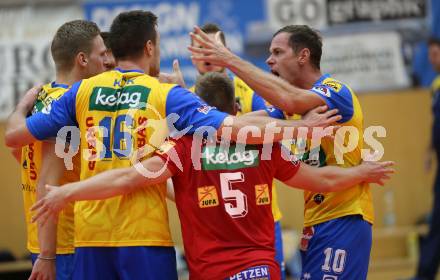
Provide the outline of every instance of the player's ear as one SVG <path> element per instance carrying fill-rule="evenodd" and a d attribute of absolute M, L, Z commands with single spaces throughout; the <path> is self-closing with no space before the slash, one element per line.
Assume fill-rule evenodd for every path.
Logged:
<path fill-rule="evenodd" d="M 232 112 L 234 116 L 236 116 L 240 109 L 240 104 L 238 102 L 234 102 L 233 111 L 234 112 Z"/>
<path fill-rule="evenodd" d="M 88 60 L 87 55 L 83 52 L 79 52 L 76 57 L 76 62 L 81 66 L 86 67 L 88 62 Z"/>
<path fill-rule="evenodd" d="M 144 49 L 144 53 L 149 57 L 153 56 L 155 49 L 155 44 L 150 40 L 149 39 L 145 45 Z"/>
<path fill-rule="evenodd" d="M 303 65 L 309 60 L 310 56 L 310 50 L 307 48 L 303 48 L 303 49 L 299 51 L 298 60 L 299 64 L 302 65 Z"/>

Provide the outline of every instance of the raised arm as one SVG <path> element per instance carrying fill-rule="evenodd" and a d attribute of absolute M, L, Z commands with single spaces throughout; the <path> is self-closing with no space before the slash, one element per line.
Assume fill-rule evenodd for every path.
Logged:
<path fill-rule="evenodd" d="M 194 31 L 191 35 L 192 39 L 198 42 L 202 47 L 201 49 L 190 45 L 189 49 L 192 53 L 192 60 L 204 61 L 230 69 L 234 73 L 239 77 L 250 87 L 262 96 L 266 100 L 273 105 L 289 113 L 304 114 L 312 108 L 325 104 L 325 100 L 318 96 L 310 93 L 309 91 L 295 87 L 287 82 L 276 76 L 263 71 L 257 67 L 234 54 L 223 45 L 220 40 L 213 40 L 202 31 L 199 27 L 195 27 Z"/>
<path fill-rule="evenodd" d="M 170 169 L 168 169 L 165 162 L 159 156 L 154 156 L 139 163 L 131 167 L 110 170 L 101 173 L 85 180 L 67 184 L 61 187 L 47 186 L 48 194 L 34 205 L 30 210 L 36 210 L 37 212 L 33 219 L 44 222 L 51 216 L 57 215 L 67 203 L 75 201 L 90 200 L 98 200 L 128 193 L 133 191 L 138 188 L 164 182 L 173 175 Z M 140 172 L 141 169 L 149 171 L 150 177 L 146 177 L 145 172 Z"/>
<path fill-rule="evenodd" d="M 394 173 L 394 169 L 390 168 L 395 164 L 389 160 L 385 162 L 365 162 L 355 167 L 345 168 L 334 166 L 327 166 L 319 168 L 310 166 L 306 164 L 302 164 L 295 175 L 283 183 L 293 187 L 316 192 L 334 192 L 344 190 L 363 182 L 368 183 L 376 183 L 383 186 L 385 180 L 389 179 L 390 174 Z"/>
<path fill-rule="evenodd" d="M 237 117 L 229 115 L 216 109 L 215 107 L 209 106 L 197 96 L 182 87 L 174 86 L 168 93 L 166 103 L 166 115 L 170 118 L 168 123 L 171 131 L 175 133 L 184 131 L 188 134 L 197 133 L 197 130 L 206 131 L 207 127 L 211 128 L 211 132 L 216 131 L 218 136 L 241 143 L 257 144 L 280 141 L 285 137 L 289 139 L 296 137 L 297 129 L 291 129 L 302 127 L 306 128 L 331 126 L 342 118 L 336 114 L 338 110 L 327 110 L 327 106 L 320 106 L 315 112 L 314 117 L 300 120 L 282 120 L 273 118 L 266 116 L 254 116 L 244 115 Z M 258 131 L 253 135 L 248 133 L 246 138 L 246 131 Z"/>

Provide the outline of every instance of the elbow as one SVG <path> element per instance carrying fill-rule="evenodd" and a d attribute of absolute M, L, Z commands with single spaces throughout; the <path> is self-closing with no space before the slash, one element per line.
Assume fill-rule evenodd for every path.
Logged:
<path fill-rule="evenodd" d="M 26 145 L 32 143 L 33 141 L 26 142 L 30 139 L 25 138 L 27 137 L 21 137 L 18 132 L 17 134 L 15 131 L 6 131 L 4 139 L 5 143 L 6 146 L 12 149 L 17 149 L 21 148 Z"/>
<path fill-rule="evenodd" d="M 283 96 L 282 102 L 283 106 L 281 109 L 290 114 L 302 114 L 298 110 L 300 100 L 293 95 L 286 92 Z"/>
<path fill-rule="evenodd" d="M 296 113 L 297 101 L 292 97 L 288 98 L 287 97 L 284 101 L 284 104 L 286 104 L 286 112 L 293 114 Z"/>
<path fill-rule="evenodd" d="M 13 132 L 11 132 L 7 130 L 5 134 L 4 140 L 7 147 L 15 149 L 21 147 L 18 142 L 14 136 Z"/>

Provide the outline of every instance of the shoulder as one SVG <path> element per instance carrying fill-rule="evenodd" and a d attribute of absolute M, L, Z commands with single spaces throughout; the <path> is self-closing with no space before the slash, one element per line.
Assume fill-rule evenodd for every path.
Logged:
<path fill-rule="evenodd" d="M 331 77 L 328 77 L 324 79 L 319 86 L 324 87 L 328 89 L 333 93 L 338 94 L 352 94 L 353 92 L 351 88 L 345 83 Z"/>
<path fill-rule="evenodd" d="M 53 88 L 51 83 L 49 83 L 42 86 L 40 91 L 38 94 L 37 98 L 36 103 L 41 102 L 45 100 L 51 96 L 54 91 L 54 88 Z"/>
<path fill-rule="evenodd" d="M 117 79 L 118 73 L 119 72 L 112 70 L 104 72 L 103 72 L 97 75 L 84 79 L 81 80 L 81 84 L 83 85 L 92 84 L 98 84 L 103 82 L 104 81 L 108 82 L 111 81 L 113 82 L 116 77 Z"/>

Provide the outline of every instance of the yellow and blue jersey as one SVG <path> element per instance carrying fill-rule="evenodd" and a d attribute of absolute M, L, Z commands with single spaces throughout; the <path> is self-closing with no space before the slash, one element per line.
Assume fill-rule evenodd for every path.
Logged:
<path fill-rule="evenodd" d="M 343 191 L 324 193 L 316 193 L 308 191 L 304 191 L 305 209 L 304 226 L 310 226 L 315 225 L 326 221 L 345 216 L 358 214 L 362 216 L 364 220 L 373 223 L 374 217 L 372 201 L 372 196 L 369 185 L 364 182 Z M 352 126 L 358 130 L 359 134 L 358 144 L 354 150 L 343 155 L 343 160 L 342 167 L 351 167 L 361 164 L 361 150 L 363 147 L 363 116 L 360 104 L 356 96 L 348 86 L 341 82 L 332 78 L 327 74 L 320 77 L 310 90 L 310 94 L 316 94 L 324 99 L 329 109 L 338 109 L 342 119 L 338 122 L 344 126 Z M 309 164 L 321 167 L 327 165 L 337 165 L 335 153 L 334 141 L 328 138 L 323 138 L 320 147 L 310 151 L 310 141 L 300 139 L 284 142 L 298 158 Z M 267 111 L 270 116 L 278 118 L 297 118 L 298 116 L 291 116 L 283 112 L 277 108 L 268 108 Z M 344 144 L 346 145 L 349 137 L 345 137 Z"/>
<path fill-rule="evenodd" d="M 22 148 L 21 171 L 22 188 L 23 194 L 25 218 L 27 229 L 27 248 L 31 253 L 38 254 L 40 250 L 38 240 L 37 224 L 31 222 L 32 214 L 29 209 L 36 201 L 36 189 L 40 174 L 42 162 L 42 142 L 37 141 Z M 74 244 L 73 203 L 70 203 L 61 211 L 57 228 L 57 239 L 56 254 L 70 254 L 74 252 Z M 63 84 L 58 84 L 54 82 L 49 84 L 44 85 L 38 96 L 37 100 L 32 112 L 34 114 L 38 112 L 45 112 L 49 111 L 53 101 L 58 99 L 68 90 L 68 86 Z M 71 171 L 66 171 L 61 179 L 61 184 L 79 180 L 79 157 L 73 157 L 74 169 Z"/>
<path fill-rule="evenodd" d="M 112 169 L 131 166 L 137 159 L 141 160 L 150 157 L 156 148 L 160 146 L 168 134 L 186 129 L 188 133 L 194 133 L 197 128 L 209 126 L 218 129 L 227 115 L 203 103 L 200 98 L 180 86 L 169 84 L 163 84 L 139 70 L 129 70 L 115 69 L 76 83 L 72 87 L 63 97 L 53 104 L 51 111 L 47 114 L 36 114 L 28 118 L 26 122 L 29 130 L 38 140 L 53 137 L 63 126 L 78 126 L 81 134 L 80 148 L 81 154 L 81 179 L 85 179 L 104 171 Z M 98 201 L 81 201 L 75 203 L 75 247 L 103 247 L 148 246 L 173 246 L 168 224 L 168 215 L 165 201 L 166 193 L 165 183 L 138 189 L 132 193 Z"/>

